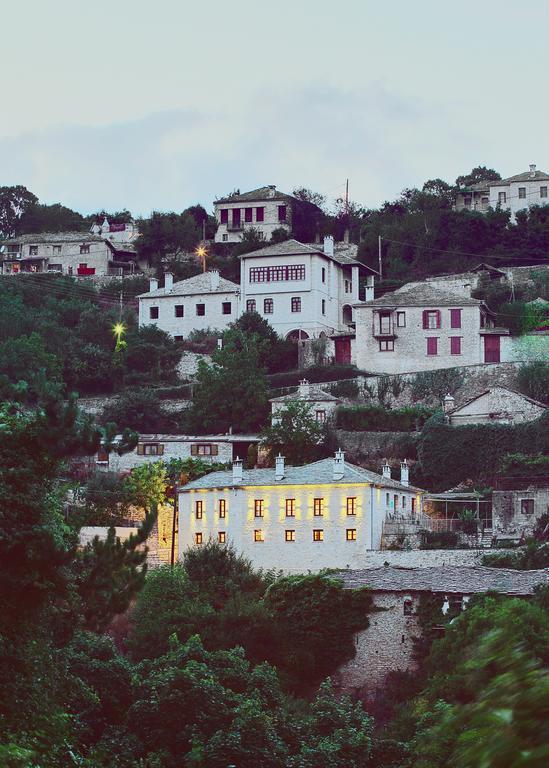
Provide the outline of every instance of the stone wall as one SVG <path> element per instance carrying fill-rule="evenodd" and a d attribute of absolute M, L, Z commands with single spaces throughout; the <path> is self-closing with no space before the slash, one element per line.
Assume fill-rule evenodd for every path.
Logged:
<path fill-rule="evenodd" d="M 417 441 L 419 434 L 414 432 L 384 432 L 336 430 L 338 447 L 344 450 L 349 461 L 380 459 L 387 457 L 394 458 L 410 458 L 410 450 L 403 450 L 402 446 L 406 448 Z M 381 462 L 378 470 L 381 474 Z"/>
<path fill-rule="evenodd" d="M 196 375 L 198 368 L 198 364 L 200 360 L 204 360 L 206 363 L 211 364 L 212 360 L 211 356 L 206 354 L 185 351 L 182 355 L 181 359 L 177 367 L 177 371 L 180 378 L 183 379 L 192 380 Z"/>
<path fill-rule="evenodd" d="M 465 566 L 480 565 L 486 551 L 479 549 L 469 549 L 447 550 L 434 550 L 391 551 L 393 550 L 368 551 L 361 553 L 360 565 L 355 567 L 362 569 L 378 568 L 387 565 L 405 568 L 416 568 L 446 566 Z M 499 553 L 507 550 L 498 549 Z"/>
<path fill-rule="evenodd" d="M 542 488 L 532 486 L 522 490 L 508 490 L 494 491 L 492 498 L 492 513 L 494 534 L 503 538 L 507 536 L 514 538 L 531 535 L 537 521 L 541 516 L 549 511 L 549 482 L 548 487 Z M 522 504 L 522 500 L 533 500 L 533 505 L 526 506 Z M 529 506 L 533 508 L 530 512 Z"/>

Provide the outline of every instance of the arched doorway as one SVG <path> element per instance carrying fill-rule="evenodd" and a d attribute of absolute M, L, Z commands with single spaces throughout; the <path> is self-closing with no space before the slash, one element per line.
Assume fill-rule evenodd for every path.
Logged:
<path fill-rule="evenodd" d="M 292 341 L 297 342 L 309 339 L 308 333 L 300 329 L 296 329 L 291 331 L 287 334 L 286 339 Z"/>
<path fill-rule="evenodd" d="M 350 325 L 353 321 L 353 313 L 351 305 L 343 305 L 342 310 L 342 318 L 343 324 Z"/>

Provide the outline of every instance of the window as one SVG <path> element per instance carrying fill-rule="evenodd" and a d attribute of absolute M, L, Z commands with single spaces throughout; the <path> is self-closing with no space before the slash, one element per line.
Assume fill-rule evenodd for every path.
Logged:
<path fill-rule="evenodd" d="M 206 312 L 205 311 L 206 308 L 204 303 L 198 303 L 200 304 L 196 304 L 196 315 L 199 316 L 205 316 Z"/>
<path fill-rule="evenodd" d="M 295 515 L 295 499 L 291 498 L 292 499 L 286 499 L 285 502 L 285 507 L 286 517 L 294 517 Z"/>
<path fill-rule="evenodd" d="M 224 499 L 220 499 L 218 503 L 218 506 L 219 518 L 223 518 L 222 519 L 226 517 L 226 500 Z"/>
<path fill-rule="evenodd" d="M 379 340 L 379 351 L 382 352 L 390 351 L 394 351 L 394 340 Z"/>
<path fill-rule="evenodd" d="M 61 272 L 62 274 L 63 269 L 61 264 L 51 263 L 49 263 L 47 267 L 48 271 L 57 272 Z"/>
<path fill-rule="evenodd" d="M 520 508 L 521 514 L 526 515 L 530 515 L 534 514 L 534 499 L 520 499 Z"/>
<path fill-rule="evenodd" d="M 453 355 L 461 355 L 461 337 L 450 337 L 450 353 Z"/>
<path fill-rule="evenodd" d="M 60 245 L 53 245 L 53 253 L 56 254 L 60 254 L 62 250 L 62 246 Z"/>
<path fill-rule="evenodd" d="M 155 456 L 163 454 L 163 446 L 155 443 L 148 444 L 143 444 L 143 455 L 151 455 Z"/>
<path fill-rule="evenodd" d="M 264 541 L 264 537 L 263 532 L 261 529 L 255 529 L 254 532 L 254 542 L 262 542 Z"/>
<path fill-rule="evenodd" d="M 498 195 L 498 204 L 502 204 L 506 203 L 506 192 L 499 192 Z"/>
<path fill-rule="evenodd" d="M 232 312 L 232 303 L 230 302 L 222 302 L 222 314 L 226 315 L 230 315 Z"/>
<path fill-rule="evenodd" d="M 98 449 L 96 462 L 99 463 L 104 463 L 108 464 L 109 462 L 109 455 L 105 447 L 106 446 L 100 446 Z"/>
<path fill-rule="evenodd" d="M 394 494 L 393 500 L 394 510 L 397 511 L 399 507 L 399 496 L 396 494 Z"/>
<path fill-rule="evenodd" d="M 90 245 L 88 244 L 83 244 L 81 245 L 80 246 L 80 254 L 89 254 L 90 252 Z"/>
<path fill-rule="evenodd" d="M 347 293 L 351 292 L 351 285 L 350 281 L 346 280 L 344 280 L 344 287 L 345 293 Z"/>
<path fill-rule="evenodd" d="M 302 312 L 301 311 L 301 297 L 292 297 L 291 300 L 291 312 L 296 313 Z"/>
<path fill-rule="evenodd" d="M 272 298 L 268 298 L 264 299 L 264 313 L 267 314 L 272 314 L 274 310 L 274 303 Z"/>
<path fill-rule="evenodd" d="M 38 246 L 36 245 L 33 245 L 29 246 L 29 255 L 32 256 L 37 256 L 38 254 Z"/>
<path fill-rule="evenodd" d="M 246 303 L 246 311 L 248 312 L 252 312 L 256 311 L 256 301 L 253 299 L 248 299 Z"/>
<path fill-rule="evenodd" d="M 321 498 L 315 498 L 313 503 L 314 515 L 315 516 L 323 516 L 323 499 Z"/>
<path fill-rule="evenodd" d="M 416 510 L 416 498 L 414 497 L 412 497 L 411 502 L 411 510 L 412 514 L 415 514 Z"/>
<path fill-rule="evenodd" d="M 403 604 L 403 615 L 405 616 L 409 616 L 413 615 L 413 602 L 411 598 L 405 598 Z"/>
<path fill-rule="evenodd" d="M 464 195 L 464 206 L 466 207 L 470 207 L 472 202 L 472 196 L 470 195 Z"/>
<path fill-rule="evenodd" d="M 546 186 L 541 186 L 540 189 L 540 198 L 547 198 L 548 196 L 548 187 Z"/>
<path fill-rule="evenodd" d="M 519 199 L 526 199 L 526 188 L 524 187 L 519 187 L 518 189 L 518 193 Z"/>
<path fill-rule="evenodd" d="M 315 413 L 315 418 L 316 422 L 320 424 L 324 424 L 326 421 L 326 411 L 324 410 L 316 410 Z"/>
<path fill-rule="evenodd" d="M 221 531 L 219 532 L 218 533 L 218 542 L 222 544 L 226 543 L 226 532 L 222 531 Z"/>
<path fill-rule="evenodd" d="M 228 224 L 228 209 L 221 209 L 220 214 L 220 223 L 223 224 Z"/>
<path fill-rule="evenodd" d="M 388 493 L 386 493 L 386 507 L 390 507 L 390 494 Z"/>
<path fill-rule="evenodd" d="M 402 506 L 403 510 L 407 508 L 406 507 L 407 501 L 406 496 L 402 496 Z"/>
<path fill-rule="evenodd" d="M 244 219 L 246 223 L 252 223 L 253 221 L 253 208 L 249 207 L 244 209 Z"/>
<path fill-rule="evenodd" d="M 379 312 L 379 334 L 389 334 L 392 332 L 391 321 L 391 312 Z"/>
<path fill-rule="evenodd" d="M 286 205 L 279 205 L 278 208 L 278 221 L 280 222 L 284 222 L 286 221 L 287 213 L 287 209 Z"/>
<path fill-rule="evenodd" d="M 149 308 L 149 315 L 150 319 L 158 319 L 159 315 L 159 308 L 156 306 L 154 306 Z"/>
<path fill-rule="evenodd" d="M 175 317 L 176 317 L 180 318 L 184 316 L 184 305 L 175 305 L 174 309 Z"/>
<path fill-rule="evenodd" d="M 257 518 L 263 517 L 263 499 L 258 499 L 254 500 L 254 516 Z"/>
<path fill-rule="evenodd" d="M 437 329 L 441 327 L 441 314 L 439 310 L 423 310 L 423 329 Z"/>
<path fill-rule="evenodd" d="M 197 443 L 191 445 L 191 456 L 214 456 L 218 455 L 218 445 L 209 443 L 203 444 Z"/>
<path fill-rule="evenodd" d="M 202 519 L 203 517 L 203 501 L 199 500 L 195 502 L 195 518 L 198 519 Z"/>
<path fill-rule="evenodd" d="M 296 538 L 295 537 L 295 530 L 285 530 L 285 541 L 288 542 L 295 542 Z"/>
<path fill-rule="evenodd" d="M 438 341 L 438 337 L 428 337 L 427 340 L 427 356 L 436 356 L 438 353 L 437 349 Z"/>
<path fill-rule="evenodd" d="M 357 537 L 357 530 L 354 528 L 350 529 L 346 529 L 346 540 L 349 541 L 356 541 Z"/>
<path fill-rule="evenodd" d="M 453 329 L 457 329 L 461 328 L 461 317 L 462 309 L 450 309 L 450 327 Z"/>
<path fill-rule="evenodd" d="M 313 529 L 313 541 L 316 542 L 322 542 L 324 539 L 324 533 L 323 529 Z"/>
<path fill-rule="evenodd" d="M 326 271 L 325 267 L 322 267 L 321 272 L 321 277 L 322 283 L 325 283 L 326 281 Z"/>
<path fill-rule="evenodd" d="M 228 240 L 228 234 L 223 234 L 222 237 L 222 241 L 227 242 Z"/>
<path fill-rule="evenodd" d="M 325 315 L 326 313 L 326 301 L 327 300 L 323 299 L 321 301 L 321 311 L 322 315 Z"/>
<path fill-rule="evenodd" d="M 487 197 L 482 197 L 481 200 L 481 206 L 483 210 L 488 208 L 489 206 L 489 198 Z"/>
<path fill-rule="evenodd" d="M 398 311 L 397 314 L 397 327 L 406 327 L 406 313 L 403 311 Z"/>
<path fill-rule="evenodd" d="M 264 220 L 264 207 L 257 207 L 256 210 L 256 222 L 263 222 Z"/>
<path fill-rule="evenodd" d="M 300 265 L 281 265 L 266 267 L 250 267 L 249 278 L 251 283 L 264 282 L 276 282 L 305 280 L 305 264 Z"/>
<path fill-rule="evenodd" d="M 356 497 L 347 497 L 346 502 L 346 511 L 348 516 L 352 516 L 356 515 L 356 501 L 357 501 Z"/>
<path fill-rule="evenodd" d="M 195 544 L 197 545 L 201 545 L 203 542 L 203 536 L 202 532 L 199 532 L 195 533 Z"/>

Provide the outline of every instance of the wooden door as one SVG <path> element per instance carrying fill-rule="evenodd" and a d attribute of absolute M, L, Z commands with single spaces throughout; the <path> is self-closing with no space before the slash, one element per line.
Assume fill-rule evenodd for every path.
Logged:
<path fill-rule="evenodd" d="M 488 336 L 484 336 L 484 363 L 500 363 L 500 337 L 498 336 L 486 335 Z"/>
<path fill-rule="evenodd" d="M 351 363 L 351 342 L 350 338 L 340 338 L 335 340 L 335 359 L 336 363 L 342 363 L 344 364 Z"/>

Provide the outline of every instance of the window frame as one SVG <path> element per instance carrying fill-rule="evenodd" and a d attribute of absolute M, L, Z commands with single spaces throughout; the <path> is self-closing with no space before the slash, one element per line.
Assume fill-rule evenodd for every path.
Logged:
<path fill-rule="evenodd" d="M 406 312 L 404 311 L 397 311 L 396 314 L 396 327 L 399 328 L 405 328 L 406 326 Z M 400 322 L 402 318 L 403 322 Z"/>
<path fill-rule="evenodd" d="M 313 529 L 312 532 L 312 538 L 315 543 L 324 541 L 324 529 Z"/>
<path fill-rule="evenodd" d="M 285 542 L 295 542 L 296 540 L 296 533 L 295 529 L 285 529 Z"/>
<path fill-rule="evenodd" d="M 203 533 L 201 532 L 195 532 L 194 536 L 195 542 L 195 546 L 198 546 L 203 544 Z"/>
<path fill-rule="evenodd" d="M 218 515 L 219 519 L 225 519 L 226 517 L 226 499 L 219 499 L 218 502 Z"/>
<path fill-rule="evenodd" d="M 462 354 L 462 336 L 450 336 L 450 354 L 454 356 L 458 356 Z"/>
<path fill-rule="evenodd" d="M 263 206 L 259 206 L 255 208 L 255 219 L 256 223 L 263 223 L 264 221 L 265 211 L 265 207 Z"/>
<path fill-rule="evenodd" d="M 227 208 L 222 208 L 224 209 L 220 209 L 220 224 L 224 225 L 228 225 L 229 217 L 229 209 Z"/>
<path fill-rule="evenodd" d="M 357 497 L 346 497 L 346 516 L 356 516 Z"/>
<path fill-rule="evenodd" d="M 154 320 L 155 320 L 159 319 L 159 306 L 149 306 L 149 319 Z"/>
<path fill-rule="evenodd" d="M 313 517 L 324 517 L 324 497 L 313 498 Z"/>
<path fill-rule="evenodd" d="M 357 541 L 357 529 L 355 528 L 347 528 L 346 531 L 346 541 Z"/>
<path fill-rule="evenodd" d="M 256 300 L 254 299 L 247 299 L 246 304 L 246 312 L 255 312 L 256 310 Z"/>
<path fill-rule="evenodd" d="M 264 536 L 263 529 L 254 529 L 254 537 L 253 539 L 254 543 L 263 543 L 264 541 Z"/>
<path fill-rule="evenodd" d="M 219 531 L 218 534 L 218 543 L 223 544 L 227 543 L 226 542 L 226 532 L 224 531 Z"/>
<path fill-rule="evenodd" d="M 438 337 L 426 337 L 426 355 L 429 357 L 433 357 L 438 356 Z"/>
<path fill-rule="evenodd" d="M 264 499 L 254 499 L 254 519 L 260 518 L 264 518 Z"/>
<path fill-rule="evenodd" d="M 206 304 L 203 302 L 195 304 L 195 310 L 196 316 L 198 316 L 202 317 L 206 316 Z"/>
<path fill-rule="evenodd" d="M 291 312 L 294 313 L 301 313 L 302 310 L 302 306 L 301 297 L 291 297 Z"/>
<path fill-rule="evenodd" d="M 232 313 L 232 302 L 230 301 L 226 301 L 222 302 L 222 314 L 225 315 L 231 315 Z M 228 312 L 227 310 L 228 307 Z"/>
<path fill-rule="evenodd" d="M 518 199 L 526 199 L 526 187 L 518 187 Z"/>
<path fill-rule="evenodd" d="M 394 339 L 379 339 L 379 352 L 394 352 Z"/>
<path fill-rule="evenodd" d="M 535 509 L 535 499 L 530 497 L 528 498 L 520 498 L 520 514 L 528 516 L 534 515 Z M 529 507 L 532 511 L 527 511 Z"/>
<path fill-rule="evenodd" d="M 273 314 L 274 312 L 274 299 L 269 297 L 270 298 L 264 298 L 263 307 L 264 314 Z"/>
<path fill-rule="evenodd" d="M 202 500 L 195 500 L 195 508 L 194 513 L 196 521 L 197 520 L 201 520 L 203 519 L 204 509 L 204 501 Z"/>
<path fill-rule="evenodd" d="M 177 318 L 183 318 L 184 316 L 184 305 L 180 304 L 176 304 L 175 306 L 174 304 L 174 316 Z"/>
<path fill-rule="evenodd" d="M 285 514 L 286 518 L 291 518 L 295 517 L 295 509 L 296 503 L 295 505 L 296 499 L 294 498 L 285 498 Z"/>
<path fill-rule="evenodd" d="M 452 308 L 449 310 L 450 314 L 450 329 L 462 329 L 462 308 Z"/>
<path fill-rule="evenodd" d="M 548 198 L 548 186 L 540 186 L 540 199 L 543 198 Z"/>

